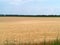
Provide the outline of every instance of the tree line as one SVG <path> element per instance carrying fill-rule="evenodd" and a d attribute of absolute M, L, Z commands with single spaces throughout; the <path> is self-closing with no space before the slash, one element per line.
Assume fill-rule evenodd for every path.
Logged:
<path fill-rule="evenodd" d="M 0 17 L 60 17 L 60 15 L 19 15 L 13 14 L 15 15 L 10 14 L 12 15 L 8 14 L 9 15 L 0 14 Z"/>

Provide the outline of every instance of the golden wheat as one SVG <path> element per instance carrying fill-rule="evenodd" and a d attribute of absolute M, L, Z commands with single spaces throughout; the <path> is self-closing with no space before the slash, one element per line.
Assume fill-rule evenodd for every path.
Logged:
<path fill-rule="evenodd" d="M 40 18 L 34 17 L 0 17 L 0 41 L 1 43 L 5 41 L 6 39 L 12 41 L 16 40 L 17 42 L 21 41 L 19 42 L 31 42 L 31 43 L 35 42 L 39 42 L 44 40 L 45 38 L 46 41 L 53 40 L 57 38 L 57 34 L 59 38 L 60 38 L 60 34 L 59 36 L 58 34 L 60 31 L 60 18 L 54 17 L 55 18 L 51 17 L 47 18 L 49 17 L 38 17 Z"/>

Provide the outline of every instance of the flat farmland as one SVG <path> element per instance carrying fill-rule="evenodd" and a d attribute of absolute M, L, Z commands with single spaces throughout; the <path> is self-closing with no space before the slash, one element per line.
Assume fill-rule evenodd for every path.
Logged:
<path fill-rule="evenodd" d="M 0 17 L 0 43 L 2 43 L 6 40 L 13 41 L 26 43 L 25 42 L 27 43 L 30 42 L 32 43 L 35 42 L 39 43 L 37 42 L 44 41 L 44 39 L 47 41 L 53 40 L 57 38 L 57 37 L 60 38 L 60 18 L 54 17 Z"/>

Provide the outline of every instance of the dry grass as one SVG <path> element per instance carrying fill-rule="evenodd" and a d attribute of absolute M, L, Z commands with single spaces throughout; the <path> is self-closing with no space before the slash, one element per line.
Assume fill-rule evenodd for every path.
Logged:
<path fill-rule="evenodd" d="M 58 35 L 58 32 L 60 32 L 60 18 L 56 18 L 55 16 L 55 18 L 49 17 L 50 18 L 42 17 L 38 17 L 40 18 L 34 17 L 0 17 L 0 43 L 2 44 L 6 39 L 11 41 L 12 39 L 12 41 L 16 40 L 18 42 L 25 42 L 23 43 L 27 42 L 25 43 L 31 42 L 31 43 L 35 42 L 39 43 L 40 41 L 44 41 L 44 39 L 47 41 L 56 39 L 57 35 L 60 39 L 60 35 Z"/>

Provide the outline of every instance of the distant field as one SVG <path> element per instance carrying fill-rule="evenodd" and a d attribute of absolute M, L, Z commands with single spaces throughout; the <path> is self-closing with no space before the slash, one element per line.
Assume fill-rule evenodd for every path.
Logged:
<path fill-rule="evenodd" d="M 15 41 L 14 40 L 18 42 L 19 42 L 19 41 L 24 43 L 24 42 L 28 43 L 26 42 L 33 42 L 31 43 L 36 42 L 37 42 L 37 43 L 41 41 L 44 41 L 44 39 L 47 41 L 56 39 L 58 35 L 58 38 L 60 38 L 60 32 L 59 34 L 60 30 L 60 18 L 54 17 L 0 17 L 0 41 L 1 45 L 5 40 Z"/>

